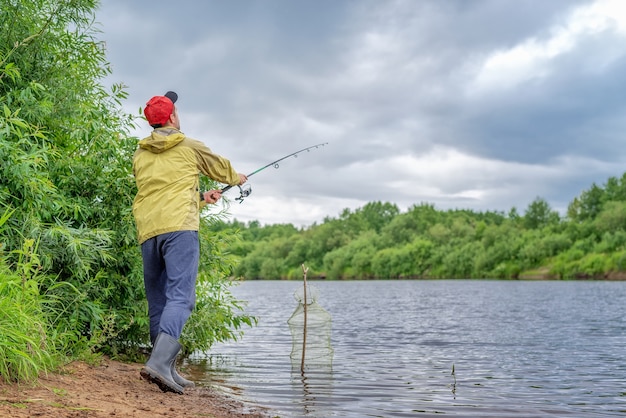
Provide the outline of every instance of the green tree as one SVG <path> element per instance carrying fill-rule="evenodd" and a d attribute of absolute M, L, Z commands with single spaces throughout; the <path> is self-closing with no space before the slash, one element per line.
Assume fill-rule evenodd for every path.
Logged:
<path fill-rule="evenodd" d="M 605 191 L 604 201 L 618 201 L 622 202 L 626 201 L 626 173 L 624 173 L 621 178 L 611 177 L 608 179 L 604 187 Z"/>
<path fill-rule="evenodd" d="M 325 255 L 323 260 L 324 268 L 327 273 L 327 277 L 331 279 L 343 278 L 344 274 L 349 267 L 349 264 L 351 259 L 348 247 L 340 247 L 330 252 Z"/>
<path fill-rule="evenodd" d="M 594 228 L 597 229 L 599 233 L 610 232 L 626 229 L 626 201 L 609 201 L 604 204 L 602 209 L 598 214 L 593 223 Z"/>
<path fill-rule="evenodd" d="M 601 212 L 605 193 L 603 189 L 594 183 L 590 189 L 583 191 L 579 197 L 574 198 L 568 207 L 567 216 L 574 221 L 578 221 L 593 220 Z"/>
<path fill-rule="evenodd" d="M 418 229 L 418 223 L 414 217 L 407 213 L 403 214 L 399 214 L 395 217 L 381 229 L 380 235 L 381 245 L 384 246 L 392 246 L 410 242 L 416 236 L 423 232 Z"/>
<path fill-rule="evenodd" d="M 531 229 L 537 229 L 548 225 L 557 223 L 559 220 L 559 216 L 557 212 L 551 210 L 550 206 L 545 199 L 537 197 L 533 202 L 531 202 L 526 210 L 524 217 L 524 227 Z"/>
<path fill-rule="evenodd" d="M 24 239 L 38 242 L 37 251 L 42 267 L 55 279 L 43 283 L 43 292 L 54 292 L 55 309 L 63 309 L 66 314 L 59 316 L 54 327 L 61 333 L 74 331 L 79 339 L 99 340 L 106 320 L 104 313 L 108 308 L 106 297 L 110 285 L 99 281 L 111 279 L 122 271 L 128 273 L 138 266 L 130 257 L 116 257 L 116 245 L 134 240 L 133 227 L 126 217 L 134 185 L 128 175 L 131 140 L 125 139 L 132 119 L 119 110 L 125 94 L 120 85 L 107 92 L 98 81 L 111 71 L 105 59 L 103 44 L 96 40 L 92 26 L 95 1 L 4 1 L 0 3 L 0 25 L 3 35 L 0 40 L 0 158 L 9 163 L 0 166 L 0 205 L 15 211 L 1 237 L 9 250 L 18 249 Z M 65 280 L 70 286 L 55 286 Z M 69 288 L 80 289 L 79 293 L 65 290 Z"/>
<path fill-rule="evenodd" d="M 377 201 L 366 203 L 363 207 L 356 210 L 351 214 L 349 210 L 344 210 L 340 219 L 343 220 L 347 228 L 354 233 L 358 233 L 369 230 L 373 230 L 377 233 L 399 213 L 398 207 L 394 204 Z"/>
<path fill-rule="evenodd" d="M 378 235 L 373 231 L 366 231 L 350 244 L 351 254 L 351 259 L 350 263 L 354 277 L 361 278 L 370 278 L 373 276 L 372 265 L 372 259 L 377 250 L 376 242 L 379 240 Z"/>

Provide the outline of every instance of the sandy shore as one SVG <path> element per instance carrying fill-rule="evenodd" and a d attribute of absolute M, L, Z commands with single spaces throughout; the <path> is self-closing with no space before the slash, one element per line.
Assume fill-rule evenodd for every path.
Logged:
<path fill-rule="evenodd" d="M 210 388 L 200 387 L 186 389 L 183 395 L 164 393 L 155 385 L 142 380 L 139 374 L 141 364 L 130 364 L 113 361 L 105 358 L 95 367 L 82 362 L 75 362 L 65 366 L 63 371 L 42 376 L 35 384 L 14 384 L 0 383 L 0 416 L 17 418 L 38 417 L 54 418 L 79 417 L 122 417 L 127 418 L 180 417 L 201 417 L 230 418 L 235 417 L 264 418 L 272 416 L 270 411 L 260 409 L 252 410 L 240 402 Z"/>

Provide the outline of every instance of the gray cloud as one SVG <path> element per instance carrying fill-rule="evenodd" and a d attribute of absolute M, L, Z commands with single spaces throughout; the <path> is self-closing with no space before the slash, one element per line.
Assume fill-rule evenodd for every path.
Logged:
<path fill-rule="evenodd" d="M 114 71 L 111 82 L 123 81 L 129 88 L 127 108 L 132 114 L 152 96 L 171 89 L 178 92 L 183 131 L 231 159 L 239 171 L 250 172 L 286 154 L 316 143 L 329 142 L 328 147 L 284 161 L 278 170 L 269 169 L 250 178 L 254 191 L 244 204 L 230 207 L 233 217 L 267 223 L 290 222 L 304 226 L 375 200 L 395 202 L 403 209 L 425 201 L 440 207 L 507 211 L 513 206 L 523 209 L 538 195 L 563 212 L 570 201 L 593 183 L 603 183 L 610 176 L 621 176 L 625 156 L 619 145 L 626 122 L 621 87 L 626 76 L 623 45 L 626 34 L 626 13 L 616 1 L 610 11 L 604 2 L 563 0 L 502 2 L 498 0 L 469 1 L 421 1 L 329 0 L 297 3 L 290 0 L 177 2 L 106 0 L 98 14 Z M 144 126 L 136 134 L 141 137 L 150 131 Z"/>

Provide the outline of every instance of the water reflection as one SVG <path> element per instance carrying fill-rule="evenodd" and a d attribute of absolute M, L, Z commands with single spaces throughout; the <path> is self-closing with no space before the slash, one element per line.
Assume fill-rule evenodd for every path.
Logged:
<path fill-rule="evenodd" d="M 291 380 L 292 389 L 294 393 L 300 393 L 300 396 L 294 397 L 296 416 L 308 416 L 321 417 L 332 416 L 332 410 L 333 404 L 332 400 L 333 390 L 333 382 L 332 369 L 322 370 L 316 370 L 309 369 L 303 372 L 298 368 L 292 371 Z"/>

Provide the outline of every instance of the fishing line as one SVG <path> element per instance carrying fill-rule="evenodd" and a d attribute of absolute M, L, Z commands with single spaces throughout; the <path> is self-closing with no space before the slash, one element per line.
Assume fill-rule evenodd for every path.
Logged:
<path fill-rule="evenodd" d="M 280 168 L 278 163 L 292 156 L 297 158 L 298 154 L 325 146 L 329 142 L 325 142 L 304 148 L 300 150 L 287 155 L 269 163 L 247 175 L 248 178 L 260 172 L 269 167 Z M 240 191 L 240 196 L 235 199 L 241 203 L 243 203 L 243 200 L 251 194 L 252 190 L 250 184 L 244 184 L 243 186 L 239 185 L 237 186 Z M 234 187 L 232 184 L 221 189 L 222 194 L 223 193 Z"/>

